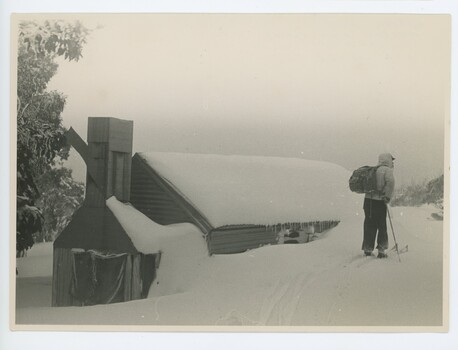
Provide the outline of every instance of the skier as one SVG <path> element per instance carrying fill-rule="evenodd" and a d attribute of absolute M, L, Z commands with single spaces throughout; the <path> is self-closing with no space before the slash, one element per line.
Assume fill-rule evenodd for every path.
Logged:
<path fill-rule="evenodd" d="M 371 256 L 374 249 L 376 237 L 377 239 L 378 258 L 387 258 L 386 250 L 388 247 L 388 239 L 386 219 L 387 213 L 387 206 L 391 199 L 393 194 L 395 182 L 393 171 L 395 158 L 389 153 L 384 153 L 379 155 L 379 160 L 376 175 L 377 191 L 365 195 L 364 206 L 363 206 L 365 215 L 364 226 L 364 232 L 362 248 L 366 256 Z"/>

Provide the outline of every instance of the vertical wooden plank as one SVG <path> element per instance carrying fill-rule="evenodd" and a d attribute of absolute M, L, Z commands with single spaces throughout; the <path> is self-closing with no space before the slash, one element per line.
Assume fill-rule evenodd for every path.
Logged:
<path fill-rule="evenodd" d="M 114 166 L 114 162 L 116 161 L 114 152 L 108 151 L 106 157 L 105 163 L 104 165 L 106 168 L 105 174 L 106 192 L 106 198 L 108 198 L 116 194 L 114 190 L 114 184 L 115 178 L 114 180 L 115 175 L 113 167 Z"/>
<path fill-rule="evenodd" d="M 124 159 L 126 156 L 126 154 L 118 152 L 113 152 L 114 157 L 113 174 L 113 182 L 114 194 L 120 201 L 128 200 L 125 195 L 124 187 L 125 183 L 124 178 L 125 173 L 124 172 L 125 163 Z"/>
<path fill-rule="evenodd" d="M 91 162 L 92 170 L 91 175 L 87 174 L 86 186 L 85 205 L 92 207 L 104 207 L 107 193 L 107 164 L 106 166 L 108 154 L 107 149 L 107 144 L 101 143 L 95 143 L 93 142 L 88 144 L 89 152 L 93 161 Z M 95 183 L 91 176 L 96 176 L 96 181 Z M 101 186 L 97 188 L 96 182 Z"/>
<path fill-rule="evenodd" d="M 52 300 L 52 306 L 73 306 L 73 298 L 70 291 L 73 273 L 73 265 L 72 253 L 70 249 L 62 248 L 55 248 L 53 256 Z"/>
<path fill-rule="evenodd" d="M 127 301 L 132 300 L 132 260 L 133 256 L 129 254 L 128 254 L 126 258 L 125 272 L 124 277 L 124 301 Z"/>
<path fill-rule="evenodd" d="M 142 286 L 141 273 L 141 254 L 137 254 L 133 256 L 132 281 L 132 300 L 140 299 L 141 297 Z"/>
<path fill-rule="evenodd" d="M 52 306 L 58 306 L 58 249 L 60 248 L 54 248 L 53 251 L 53 265 L 52 286 Z"/>
<path fill-rule="evenodd" d="M 132 153 L 133 140 L 133 121 L 124 120 L 115 118 L 109 118 L 109 131 L 108 140 L 110 147 L 110 151 L 116 151 L 126 153 Z"/>
<path fill-rule="evenodd" d="M 118 152 L 109 152 L 107 166 L 107 197 L 114 195 L 118 200 L 123 201 L 129 201 L 130 197 L 130 154 L 126 153 Z"/>
<path fill-rule="evenodd" d="M 64 280 L 62 291 L 63 297 L 66 306 L 73 305 L 73 297 L 71 294 L 71 289 L 73 274 L 73 255 L 71 249 L 62 249 L 63 256 L 63 260 L 62 265 L 64 268 L 62 269 L 63 277 L 63 282 Z"/>
<path fill-rule="evenodd" d="M 63 258 L 62 254 L 64 250 L 63 248 L 56 248 L 54 252 L 55 254 L 56 264 L 55 268 L 56 274 L 56 287 L 55 285 L 56 293 L 56 302 L 55 306 L 65 306 L 65 302 L 63 299 L 63 276 L 64 278 L 63 269 L 64 269 L 63 262 Z"/>
<path fill-rule="evenodd" d="M 132 165 L 131 167 L 132 159 L 132 153 L 125 153 L 123 157 L 124 164 L 123 165 L 123 200 L 130 201 L 131 183 L 131 171 Z"/>
<path fill-rule="evenodd" d="M 110 118 L 104 117 L 88 117 L 88 128 L 87 139 L 88 143 L 93 142 L 108 142 L 109 138 L 109 130 Z"/>

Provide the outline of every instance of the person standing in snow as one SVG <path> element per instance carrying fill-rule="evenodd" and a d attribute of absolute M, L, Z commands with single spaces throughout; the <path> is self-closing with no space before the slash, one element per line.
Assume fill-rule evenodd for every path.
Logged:
<path fill-rule="evenodd" d="M 388 247 L 388 239 L 386 218 L 387 214 L 387 206 L 393 196 L 395 181 L 393 171 L 395 158 L 389 153 L 384 153 L 379 155 L 379 160 L 376 175 L 377 191 L 365 195 L 364 206 L 363 206 L 365 215 L 364 226 L 364 232 L 362 248 L 366 256 L 371 256 L 374 249 L 376 237 L 377 241 L 378 258 L 387 258 L 386 251 Z"/>

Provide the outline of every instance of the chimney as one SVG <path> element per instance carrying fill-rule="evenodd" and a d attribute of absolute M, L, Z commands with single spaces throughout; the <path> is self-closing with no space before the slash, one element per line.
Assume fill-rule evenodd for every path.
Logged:
<path fill-rule="evenodd" d="M 114 195 L 119 201 L 130 201 L 131 166 L 133 135 L 133 121 L 124 120 L 108 117 L 88 117 L 88 134 L 87 138 L 88 148 L 88 157 L 91 158 L 92 168 L 91 174 L 97 179 L 94 181 L 88 172 L 87 179 L 85 205 L 91 207 L 105 207 L 106 199 Z"/>

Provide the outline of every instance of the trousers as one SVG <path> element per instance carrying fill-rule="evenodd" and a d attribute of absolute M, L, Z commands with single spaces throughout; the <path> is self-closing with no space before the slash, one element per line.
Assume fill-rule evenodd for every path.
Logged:
<path fill-rule="evenodd" d="M 387 214 L 387 208 L 385 202 L 382 200 L 376 200 L 368 198 L 365 198 L 363 207 L 365 215 L 363 231 L 364 229 L 362 248 L 362 250 L 370 252 L 374 250 L 375 242 L 377 237 L 377 250 L 382 251 L 388 249 L 388 239 L 386 218 Z"/>

